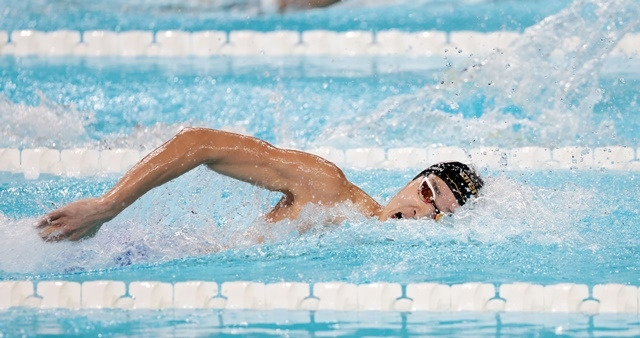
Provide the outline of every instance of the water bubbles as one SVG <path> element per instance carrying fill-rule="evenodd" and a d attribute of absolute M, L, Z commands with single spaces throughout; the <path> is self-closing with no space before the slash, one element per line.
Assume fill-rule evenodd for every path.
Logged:
<path fill-rule="evenodd" d="M 75 145 L 88 141 L 87 127 L 94 119 L 93 113 L 76 110 L 73 105 L 61 105 L 51 101 L 40 93 L 40 104 L 35 106 L 16 104 L 0 97 L 0 115 L 0 131 L 3 136 L 0 141 L 0 146 L 14 146 L 18 144 L 24 147 L 50 147 L 54 148 Z"/>
<path fill-rule="evenodd" d="M 409 95 L 390 97 L 368 116 L 357 118 L 357 123 L 341 121 L 338 132 L 322 136 L 317 139 L 339 145 L 364 146 L 381 139 L 386 147 L 406 146 L 408 139 L 412 145 L 427 146 L 437 142 L 444 145 L 463 146 L 472 141 L 483 140 L 479 145 L 508 147 L 533 145 L 540 146 L 557 146 L 582 144 L 595 145 L 600 140 L 607 140 L 615 136 L 616 130 L 599 130 L 598 123 L 594 122 L 594 108 L 604 97 L 601 87 L 600 72 L 603 62 L 611 51 L 610 47 L 640 24 L 640 15 L 632 16 L 628 11 L 637 14 L 638 6 L 632 5 L 632 1 L 617 1 L 605 6 L 595 1 L 574 1 L 567 8 L 531 27 L 507 49 L 490 55 L 460 69 L 449 55 L 450 49 L 445 49 L 445 69 L 437 82 Z M 612 43 L 601 44 L 602 30 L 621 9 L 627 9 L 628 22 L 606 36 Z M 450 103 L 453 98 L 457 102 L 455 110 Z M 410 126 L 405 120 L 415 121 Z M 514 106 L 519 113 L 513 115 Z M 350 135 L 348 140 L 340 135 Z M 463 50 L 456 48 L 458 55 Z M 478 128 L 467 128 L 471 124 Z"/>

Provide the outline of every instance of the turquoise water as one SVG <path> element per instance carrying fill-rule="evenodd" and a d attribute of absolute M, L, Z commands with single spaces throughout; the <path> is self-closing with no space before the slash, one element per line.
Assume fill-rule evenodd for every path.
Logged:
<path fill-rule="evenodd" d="M 597 89 L 601 98 L 589 108 L 557 105 L 551 108 L 561 120 L 551 119 L 536 111 L 526 111 L 513 102 L 500 102 L 502 94 L 486 88 L 444 88 L 439 83 L 445 79 L 460 81 L 461 66 L 448 67 L 443 58 L 344 58 L 328 60 L 324 58 L 241 58 L 171 59 L 141 58 L 132 60 L 68 58 L 51 60 L 38 58 L 18 59 L 7 56 L 0 58 L 0 122 L 17 127 L 5 131 L 0 141 L 0 147 L 39 147 L 65 148 L 85 146 L 91 148 L 121 147 L 152 150 L 186 125 L 239 130 L 279 145 L 304 149 L 327 145 L 339 148 L 377 146 L 384 148 L 439 145 L 464 147 L 570 146 L 579 145 L 593 147 L 612 145 L 635 146 L 640 143 L 640 117 L 638 113 L 640 78 L 632 60 L 612 58 L 606 62 L 619 67 L 603 65 L 596 78 L 589 78 L 589 85 Z M 461 57 L 452 59 L 458 64 L 464 64 L 469 58 Z"/>
<path fill-rule="evenodd" d="M 637 336 L 640 328 L 637 316 L 603 315 L 594 317 L 572 314 L 531 314 L 513 313 L 509 314 L 431 313 L 388 313 L 384 312 L 352 313 L 322 311 L 315 313 L 295 311 L 201 311 L 197 310 L 155 311 L 128 311 L 114 310 L 78 311 L 54 310 L 40 311 L 36 314 L 29 311 L 20 310 L 10 313 L 4 322 L 0 320 L 0 330 L 10 336 L 34 335 L 113 336 L 129 335 L 142 336 L 196 336 L 205 335 L 228 336 L 244 335 L 259 336 L 288 336 L 303 337 L 328 336 L 497 336 Z"/>
<path fill-rule="evenodd" d="M 637 201 L 627 197 L 640 195 L 639 173 L 584 171 L 487 172 L 488 184 L 484 199 L 441 223 L 428 220 L 380 222 L 359 217 L 330 228 L 322 224 L 315 210 L 310 209 L 305 218 L 318 224 L 311 232 L 301 236 L 294 230 L 298 222 L 283 222 L 278 225 L 270 242 L 259 246 L 247 244 L 233 236 L 248 228 L 277 201 L 278 196 L 216 175 L 202 168 L 151 192 L 105 226 L 95 238 L 77 243 L 42 244 L 30 226 L 37 216 L 58 205 L 84 197 L 100 195 L 115 182 L 115 178 L 76 179 L 52 177 L 30 181 L 7 175 L 0 184 L 0 212 L 6 217 L 2 223 L 0 279 L 59 279 L 80 281 L 110 279 L 132 281 L 149 279 L 170 282 L 205 279 L 218 281 L 248 280 L 269 283 L 285 280 L 306 282 L 343 281 L 357 284 L 384 281 L 405 284 L 428 281 L 449 284 L 472 281 L 494 283 L 528 282 L 542 284 L 570 282 L 591 285 L 605 283 L 640 284 L 638 224 L 639 214 Z M 385 201 L 416 173 L 412 171 L 347 171 L 349 178 L 380 201 Z M 23 257 L 32 257 L 27 263 Z"/>
<path fill-rule="evenodd" d="M 0 6 L 3 19 L 0 23 L 0 30 L 34 29 L 47 31 L 61 29 L 86 30 L 104 29 L 111 30 L 155 30 L 178 29 L 191 31 L 198 30 L 299 30 L 324 29 L 341 31 L 350 30 L 373 30 L 398 29 L 409 31 L 428 30 L 472 30 L 476 31 L 521 30 L 560 10 L 568 4 L 567 0 L 556 1 L 550 0 L 523 1 L 511 0 L 490 1 L 486 0 L 456 1 L 430 0 L 408 1 L 373 1 L 350 0 L 326 9 L 302 12 L 293 12 L 282 15 L 271 13 L 261 13 L 256 1 L 249 0 L 233 1 L 186 1 L 164 0 L 159 1 L 131 0 L 100 1 L 96 0 L 82 1 L 59 0 L 55 1 L 37 0 L 23 1 L 1 0 Z"/>
<path fill-rule="evenodd" d="M 574 2 L 562 12 L 568 2 L 530 1 L 413 2 L 409 4 L 343 7 L 279 16 L 201 8 L 194 2 L 169 3 L 123 2 L 9 2 L 2 5 L 0 29 L 199 29 L 365 29 L 516 30 L 529 34 L 503 53 L 482 58 L 464 52 L 431 58 L 223 58 L 28 58 L 0 57 L 0 147 L 25 148 L 44 146 L 59 149 L 86 147 L 91 149 L 132 148 L 148 152 L 186 125 L 224 128 L 244 132 L 283 146 L 305 149 L 328 145 L 342 149 L 365 146 L 392 147 L 443 145 L 460 147 L 587 146 L 623 145 L 637 148 L 640 140 L 638 60 L 607 55 L 623 33 L 638 30 L 636 2 L 612 1 L 608 11 L 597 1 Z M 639 173 L 601 170 L 483 170 L 488 183 L 482 198 L 441 223 L 407 220 L 383 223 L 360 217 L 343 207 L 328 211 L 307 208 L 302 218 L 317 224 L 308 234 L 297 235 L 295 222 L 279 222 L 267 244 L 252 245 L 239 236 L 248 229 L 265 230 L 259 219 L 280 196 L 198 169 L 148 194 L 108 224 L 94 238 L 75 243 L 42 243 L 32 227 L 39 215 L 72 200 L 102 194 L 119 178 L 115 175 L 75 178 L 42 175 L 36 180 L 25 180 L 22 174 L 0 173 L 0 279 L 89 281 L 101 279 L 179 281 L 192 280 L 277 282 L 282 281 L 367 283 L 381 281 L 405 284 L 426 281 L 450 284 L 467 282 L 506 283 L 512 282 L 640 285 Z M 357 313 L 218 311 L 79 311 L 11 309 L 0 314 L 1 335 L 197 335 L 204 334 L 303 335 L 578 335 L 639 335 L 638 316 L 453 313 Z M 383 203 L 416 174 L 414 170 L 345 170 L 348 178 Z M 586 47 L 555 59 L 547 56 L 570 36 L 578 36 Z M 339 213 L 350 219 L 334 227 L 324 226 L 323 217 Z"/>

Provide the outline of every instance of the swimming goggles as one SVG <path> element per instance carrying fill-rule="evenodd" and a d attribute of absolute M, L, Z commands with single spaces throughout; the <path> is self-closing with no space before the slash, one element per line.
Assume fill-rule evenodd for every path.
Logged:
<path fill-rule="evenodd" d="M 445 213 L 441 212 L 435 204 L 435 189 L 430 181 L 426 175 L 420 185 L 418 193 L 421 198 L 425 203 L 430 204 L 434 207 L 434 213 L 432 218 L 437 221 L 440 221 L 445 215 Z"/>

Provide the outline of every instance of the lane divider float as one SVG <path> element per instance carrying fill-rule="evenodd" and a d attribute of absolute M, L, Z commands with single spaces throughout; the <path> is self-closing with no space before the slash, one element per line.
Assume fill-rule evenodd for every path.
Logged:
<path fill-rule="evenodd" d="M 173 57 L 179 56 L 250 55 L 276 56 L 281 55 L 395 55 L 418 56 L 467 55 L 486 54 L 503 50 L 523 35 L 519 32 L 509 31 L 479 32 L 471 31 L 446 32 L 433 30 L 413 32 L 396 30 L 376 31 L 346 31 L 342 32 L 322 30 L 298 31 L 281 30 L 269 31 L 183 31 L 179 30 L 149 31 L 132 30 L 119 32 L 104 30 L 81 31 L 67 30 L 48 31 L 26 30 L 0 31 L 0 55 L 27 56 L 31 55 L 48 56 L 72 55 L 89 57 L 108 56 L 129 57 L 144 56 Z M 627 33 L 612 50 L 612 55 L 630 57 L 640 53 L 640 33 Z M 557 54 L 562 55 L 564 46 L 576 45 L 574 40 L 558 44 Z"/>
<path fill-rule="evenodd" d="M 265 283 L 245 281 L 232 281 L 220 283 L 205 281 L 190 281 L 171 283 L 156 281 L 135 281 L 127 284 L 121 281 L 101 280 L 84 282 L 62 281 L 0 281 L 0 311 L 15 307 L 87 309 L 114 308 L 129 309 L 210 308 L 214 309 L 295 310 L 319 311 L 323 310 L 344 311 L 387 311 L 410 312 L 418 311 L 441 312 L 479 311 L 488 312 L 554 312 L 596 314 L 613 313 L 638 314 L 640 298 L 639 287 L 620 284 L 599 284 L 592 287 L 582 284 L 565 283 L 549 285 L 542 285 L 527 283 L 507 283 L 498 285 L 472 282 L 452 285 L 433 283 L 412 283 L 404 285 L 396 283 L 385 283 L 355 284 L 340 282 L 326 282 L 310 284 L 298 282 Z"/>
<path fill-rule="evenodd" d="M 490 147 L 466 149 L 455 147 L 421 148 L 355 148 L 343 150 L 331 147 L 322 147 L 306 150 L 331 161 L 344 168 L 369 169 L 419 169 L 440 161 L 459 161 L 470 163 L 478 168 L 501 170 L 588 170 L 598 169 L 626 171 L 640 171 L 640 149 L 625 146 L 591 147 L 562 147 L 558 148 L 524 147 L 507 149 Z M 100 150 L 79 148 L 61 150 L 46 148 L 23 149 L 9 148 L 0 148 L 0 172 L 21 173 L 28 179 L 37 179 L 42 174 L 48 174 L 73 177 L 83 177 L 110 174 L 122 174 L 145 156 L 146 152 L 130 149 L 118 149 Z"/>

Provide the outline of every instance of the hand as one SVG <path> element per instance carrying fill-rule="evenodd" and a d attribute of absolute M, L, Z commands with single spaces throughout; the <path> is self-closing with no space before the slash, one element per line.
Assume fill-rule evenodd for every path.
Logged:
<path fill-rule="evenodd" d="M 74 241 L 86 237 L 90 237 L 94 235 L 104 223 L 113 218 L 106 210 L 104 203 L 99 199 L 91 198 L 74 202 L 65 206 L 46 215 L 38 223 L 37 228 L 39 229 L 41 238 L 46 241 L 58 241 L 66 239 Z"/>

